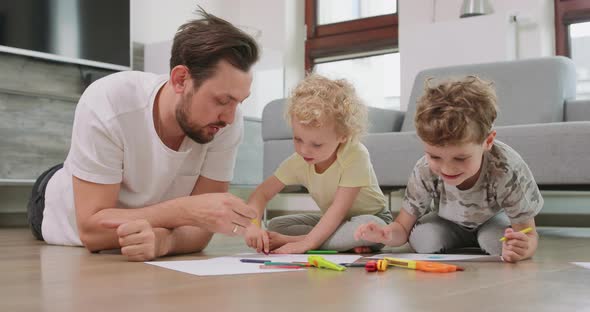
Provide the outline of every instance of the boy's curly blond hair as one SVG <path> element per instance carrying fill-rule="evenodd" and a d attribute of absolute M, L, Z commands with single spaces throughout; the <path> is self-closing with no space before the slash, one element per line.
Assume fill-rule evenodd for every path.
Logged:
<path fill-rule="evenodd" d="M 474 76 L 468 76 L 458 80 L 448 80 L 437 85 L 430 86 L 432 78 L 426 79 L 424 95 L 417 101 L 417 109 L 414 121 L 418 136 L 428 145 L 442 146 L 466 143 L 483 143 L 492 130 L 493 124 L 497 116 L 497 98 L 491 82 L 486 81 Z"/>
<path fill-rule="evenodd" d="M 309 74 L 306 78 L 299 83 L 293 91 L 289 99 L 285 115 L 286 120 L 290 123 L 293 117 L 297 119 L 303 125 L 314 127 L 321 127 L 327 123 L 334 122 L 338 134 L 346 137 L 351 140 L 357 140 L 366 132 L 367 124 L 367 108 L 358 97 L 352 84 L 343 79 L 339 80 L 332 80 L 317 74 Z"/>

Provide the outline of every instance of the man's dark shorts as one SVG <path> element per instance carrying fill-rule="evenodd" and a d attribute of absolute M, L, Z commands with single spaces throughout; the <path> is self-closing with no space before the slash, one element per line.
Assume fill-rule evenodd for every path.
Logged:
<path fill-rule="evenodd" d="M 42 234 L 41 227 L 43 219 L 43 214 L 45 206 L 45 193 L 47 185 L 50 179 L 57 171 L 63 167 L 63 164 L 58 164 L 43 172 L 36 181 L 33 187 L 27 209 L 27 214 L 28 222 L 32 232 L 36 239 L 40 240 L 44 240 Z"/>

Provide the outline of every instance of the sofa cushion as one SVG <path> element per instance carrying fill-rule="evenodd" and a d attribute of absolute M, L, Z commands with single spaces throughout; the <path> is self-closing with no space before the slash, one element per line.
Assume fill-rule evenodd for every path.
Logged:
<path fill-rule="evenodd" d="M 520 125 L 497 127 L 497 139 L 509 145 L 519 153 L 531 170 L 538 185 L 590 185 L 590 166 L 587 156 L 590 152 L 590 144 L 588 144 L 588 137 L 590 133 L 590 120 L 580 122 L 563 122 Z M 374 134 L 370 134 L 363 139 L 363 143 L 367 146 L 380 185 L 387 187 L 404 187 L 415 164 L 424 154 L 423 147 L 415 132 L 409 132 Z"/>
<path fill-rule="evenodd" d="M 565 121 L 590 121 L 590 99 L 580 99 L 578 100 L 572 100 L 566 101 L 565 106 Z"/>
<path fill-rule="evenodd" d="M 579 184 L 590 185 L 590 167 L 588 157 L 590 153 L 590 146 L 588 139 L 590 132 L 590 121 L 564 122 L 497 127 L 497 139 L 507 144 L 517 151 L 528 165 L 538 185 L 574 185 Z"/>
<path fill-rule="evenodd" d="M 413 131 L 416 102 L 423 93 L 425 80 L 430 77 L 435 77 L 433 84 L 449 77 L 460 78 L 467 75 L 476 75 L 483 79 L 493 81 L 497 92 L 499 112 L 495 125 L 500 126 L 537 123 L 560 122 L 564 120 L 564 111 L 563 107 L 565 100 L 575 98 L 576 75 L 574 62 L 567 58 L 559 56 L 534 59 L 530 59 L 508 62 L 502 62 L 453 66 L 424 70 L 417 75 L 412 90 L 405 119 L 401 131 Z"/>
<path fill-rule="evenodd" d="M 270 140 L 263 143 L 264 152 L 263 157 L 263 179 L 270 177 L 283 161 L 289 157 L 294 151 L 293 140 L 291 139 L 286 139 L 282 140 Z"/>
<path fill-rule="evenodd" d="M 404 187 L 417 160 L 425 154 L 422 145 L 415 132 L 395 132 L 393 133 L 384 133 L 370 134 L 364 137 L 362 141 L 370 152 L 371 161 L 373 165 L 380 186 L 387 187 Z"/>
<path fill-rule="evenodd" d="M 367 131 L 370 133 L 399 132 L 401 128 L 405 114 L 405 112 L 398 111 L 371 107 L 368 107 L 368 118 L 369 122 Z"/>
<path fill-rule="evenodd" d="M 273 140 L 288 139 L 292 139 L 292 131 L 290 127 L 287 123 L 284 117 L 284 110 L 286 105 L 287 99 L 277 99 L 269 103 L 264 107 L 262 115 L 262 137 L 263 141 Z"/>

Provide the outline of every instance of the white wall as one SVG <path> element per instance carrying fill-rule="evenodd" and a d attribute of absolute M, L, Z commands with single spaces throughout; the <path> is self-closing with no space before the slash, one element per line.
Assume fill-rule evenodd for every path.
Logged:
<path fill-rule="evenodd" d="M 305 63 L 304 58 L 305 54 L 304 47 L 304 43 L 306 35 L 304 8 L 304 1 L 292 0 L 287 0 L 285 7 L 285 31 L 283 51 L 285 68 L 284 95 L 288 96 L 290 92 L 305 75 Z"/>
<path fill-rule="evenodd" d="M 237 13 L 232 22 L 237 25 L 243 27 L 249 27 L 257 33 L 257 39 L 258 43 L 261 48 L 261 56 L 259 62 L 253 66 L 254 79 L 252 84 L 250 97 L 243 102 L 242 107 L 245 116 L 256 117 L 261 117 L 263 108 L 266 103 L 283 96 L 284 82 L 284 59 L 283 55 L 284 39 L 286 33 L 284 19 L 286 13 L 285 8 L 285 1 L 249 0 L 241 0 L 239 1 L 234 1 L 234 5 L 237 9 Z"/>
<path fill-rule="evenodd" d="M 554 55 L 554 15 L 553 0 L 489 0 L 495 12 L 490 15 L 462 19 L 458 17 L 463 0 L 399 0 L 400 19 L 399 44 L 401 59 L 401 109 L 405 110 L 416 74 L 423 69 L 434 67 L 473 63 L 510 60 Z M 521 18 L 519 24 L 510 24 L 508 17 L 515 14 Z"/>
<path fill-rule="evenodd" d="M 168 1 L 156 0 L 131 0 L 131 29 L 133 41 L 148 44 L 172 39 L 178 27 L 183 23 L 195 17 L 194 13 L 198 5 L 202 6 L 206 11 L 223 18 L 227 18 L 232 17 L 232 12 L 229 8 L 234 8 L 230 5 L 230 0 L 172 0 Z"/>

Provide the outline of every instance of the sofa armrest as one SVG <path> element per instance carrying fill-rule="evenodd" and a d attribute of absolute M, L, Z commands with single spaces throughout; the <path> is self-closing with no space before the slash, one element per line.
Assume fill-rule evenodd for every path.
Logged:
<path fill-rule="evenodd" d="M 564 121 L 590 121 L 590 99 L 583 99 L 585 100 L 579 99 L 581 100 L 566 100 L 565 105 L 565 112 Z"/>
<path fill-rule="evenodd" d="M 400 132 L 402 125 L 405 114 L 405 112 L 395 110 L 391 110 L 372 107 L 368 107 L 368 114 L 369 124 L 368 133 Z"/>

